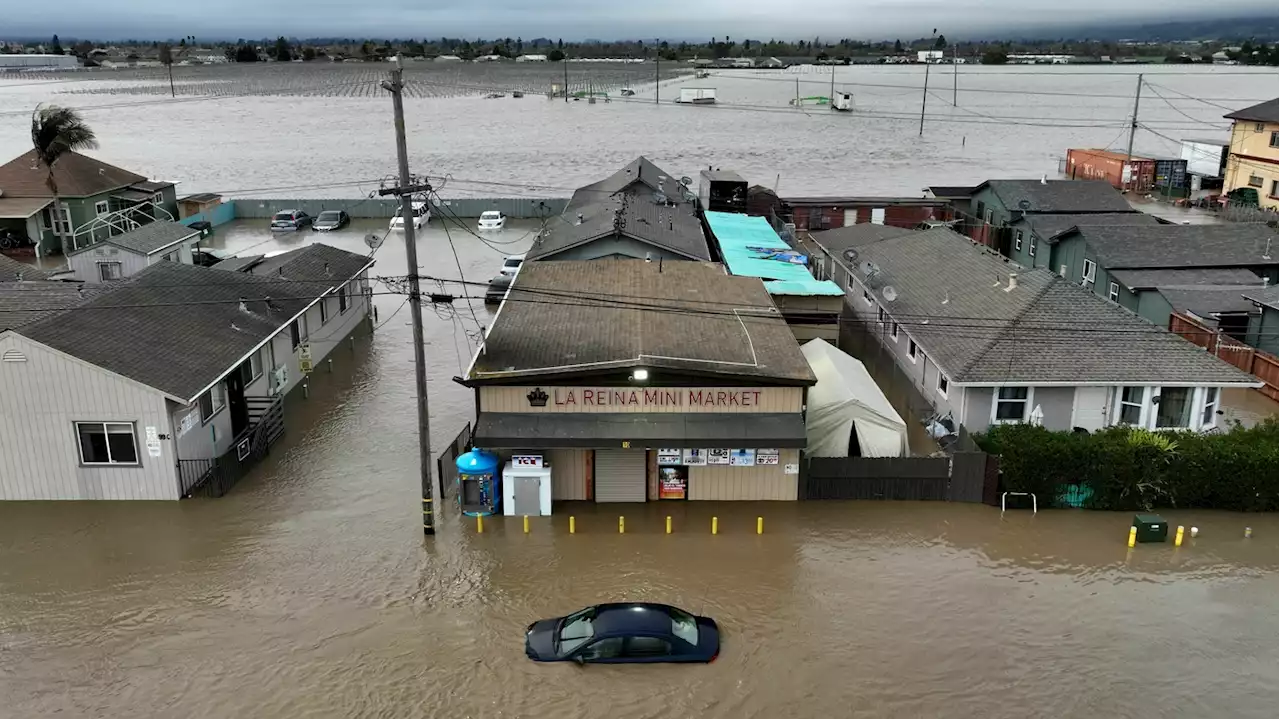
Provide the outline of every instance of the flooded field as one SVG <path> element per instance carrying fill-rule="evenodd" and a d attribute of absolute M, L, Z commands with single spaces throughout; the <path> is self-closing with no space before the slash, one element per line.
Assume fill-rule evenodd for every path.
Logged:
<path fill-rule="evenodd" d="M 736 170 L 749 180 L 791 195 L 915 195 L 928 184 L 959 184 L 999 177 L 1055 176 L 1058 158 L 1070 147 L 1125 147 L 1138 71 L 1146 72 L 1136 151 L 1176 156 L 1181 137 L 1226 137 L 1225 113 L 1275 96 L 1274 69 L 1095 66 L 1035 67 L 938 67 L 931 70 L 927 95 L 921 66 L 853 66 L 834 69 L 834 89 L 853 93 L 855 112 L 844 114 L 813 106 L 791 107 L 791 99 L 830 94 L 832 69 L 811 67 L 766 71 L 715 71 L 704 80 L 685 76 L 662 81 L 654 104 L 653 65 L 569 64 L 571 86 L 607 85 L 609 103 L 548 101 L 543 94 L 550 83 L 563 81 L 564 66 L 513 64 L 410 65 L 406 123 L 413 172 L 452 177 L 447 195 L 562 197 L 644 153 L 673 174 L 693 176 L 708 165 Z M 179 97 L 168 98 L 168 80 L 159 70 L 107 71 L 46 77 L 34 74 L 0 79 L 0 157 L 13 157 L 29 148 L 29 111 L 40 101 L 81 107 L 102 142 L 96 156 L 152 177 L 179 182 L 179 192 L 214 192 L 251 197 L 362 197 L 395 168 L 390 99 L 376 86 L 386 67 L 364 64 L 292 64 L 174 68 Z M 697 107 L 674 104 L 681 87 L 715 87 L 719 104 Z M 616 90 L 630 83 L 637 95 L 625 99 Z M 927 99 L 923 136 L 920 132 L 921 99 Z M 523 99 L 509 96 L 515 88 L 530 92 Z M 498 100 L 483 97 L 496 90 L 507 94 Z"/>
<path fill-rule="evenodd" d="M 379 327 L 311 378 L 311 399 L 289 401 L 289 431 L 258 470 L 223 499 L 160 503 L 0 503 L 0 691 L 6 716 L 238 718 L 250 716 L 740 718 L 805 717 L 1273 717 L 1277 700 L 1277 517 L 1209 512 L 1168 512 L 1170 523 L 1198 526 L 1201 535 L 1176 550 L 1171 544 L 1124 547 L 1130 516 L 1093 512 L 1001 513 L 985 506 L 923 503 L 691 503 L 612 506 L 572 503 L 533 521 L 526 537 L 517 521 L 488 520 L 483 533 L 446 508 L 433 541 L 421 537 L 410 337 L 402 296 L 378 295 Z M 663 600 L 718 619 L 724 631 L 723 653 L 713 665 L 613 667 L 533 664 L 523 656 L 522 633 L 528 622 L 602 600 Z M 477 301 L 474 318 L 461 300 L 452 311 L 426 312 L 433 441 L 441 448 L 472 415 L 471 393 L 450 380 L 466 365 L 472 333 L 491 316 Z M 521 250 L 531 227 L 514 222 L 487 245 L 434 219 L 419 241 L 424 273 L 446 278 L 491 276 L 508 248 Z M 219 228 L 212 244 L 239 252 L 287 249 L 318 240 L 318 232 L 272 237 L 261 220 Z M 363 252 L 363 234 L 386 232 L 383 222 L 360 221 L 322 241 Z M 377 254 L 376 275 L 405 273 L 403 241 L 393 234 Z M 674 534 L 661 534 L 666 514 L 673 516 Z M 567 534 L 567 515 L 576 515 L 578 534 Z M 627 535 L 617 534 L 617 515 L 626 514 Z M 710 516 L 719 517 L 720 535 L 709 535 Z M 765 534 L 753 534 L 757 516 L 765 517 Z"/>

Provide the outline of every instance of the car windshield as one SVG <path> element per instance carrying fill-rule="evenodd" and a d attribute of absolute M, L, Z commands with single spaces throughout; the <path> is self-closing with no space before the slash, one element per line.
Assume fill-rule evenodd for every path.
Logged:
<path fill-rule="evenodd" d="M 282 220 L 286 221 L 294 219 L 292 213 L 286 212 L 277 213 L 273 216 L 273 220 Z"/>
<path fill-rule="evenodd" d="M 593 620 L 596 614 L 595 608 L 591 607 L 569 616 L 562 620 L 556 639 L 562 654 L 568 654 L 580 647 L 594 637 Z"/>
<path fill-rule="evenodd" d="M 317 217 L 321 221 L 336 221 L 340 219 L 341 215 L 340 211 L 324 211 Z"/>
<path fill-rule="evenodd" d="M 695 646 L 698 644 L 698 630 L 696 618 L 689 614 L 673 607 L 669 610 L 672 618 L 672 631 L 674 635 L 682 639 Z"/>
<path fill-rule="evenodd" d="M 518 258 L 507 258 L 504 263 L 504 267 L 509 268 L 519 267 L 522 263 L 522 260 Z"/>
<path fill-rule="evenodd" d="M 486 211 L 481 214 L 481 219 L 492 220 L 499 219 L 501 215 L 499 212 L 493 211 Z"/>

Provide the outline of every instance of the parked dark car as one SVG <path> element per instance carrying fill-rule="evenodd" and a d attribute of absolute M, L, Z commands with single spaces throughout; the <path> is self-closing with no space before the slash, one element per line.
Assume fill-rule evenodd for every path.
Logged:
<path fill-rule="evenodd" d="M 318 231 L 331 231 L 338 230 L 344 227 L 349 223 L 350 219 L 349 215 L 343 210 L 327 210 L 320 213 L 315 219 L 312 225 L 312 229 Z"/>
<path fill-rule="evenodd" d="M 196 247 L 192 249 L 192 258 L 193 264 L 199 266 L 210 267 L 234 256 L 233 254 L 221 249 Z"/>
<path fill-rule="evenodd" d="M 579 664 L 603 663 L 712 662 L 719 654 L 721 633 L 713 619 L 694 615 L 672 606 L 652 603 L 609 603 L 588 607 L 568 616 L 536 621 L 528 626 L 526 632 L 526 655 L 538 662 L 571 661 Z"/>
<path fill-rule="evenodd" d="M 503 301 L 514 277 L 508 275 L 500 274 L 491 279 L 485 295 L 485 304 L 499 304 Z"/>
<path fill-rule="evenodd" d="M 313 218 L 305 212 L 298 210 L 284 210 L 274 214 L 271 223 L 271 231 L 296 231 L 308 226 L 313 222 Z"/>

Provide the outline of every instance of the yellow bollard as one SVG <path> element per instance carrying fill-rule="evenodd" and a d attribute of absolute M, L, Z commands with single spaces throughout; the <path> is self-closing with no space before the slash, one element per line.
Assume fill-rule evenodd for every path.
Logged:
<path fill-rule="evenodd" d="M 570 515 L 569 520 L 569 533 L 574 535 L 575 531 L 575 517 Z"/>
<path fill-rule="evenodd" d="M 1184 527 L 1180 525 L 1177 528 L 1175 536 L 1175 547 L 1179 547 L 1182 545 L 1184 533 Z"/>
<path fill-rule="evenodd" d="M 1128 542 L 1128 547 L 1132 548 L 1136 545 L 1137 527 L 1130 527 Z"/>
<path fill-rule="evenodd" d="M 483 516 L 477 515 L 476 519 L 477 529 L 477 533 L 483 533 Z"/>
<path fill-rule="evenodd" d="M 763 533 L 763 517 L 757 517 L 756 531 L 758 535 Z"/>
<path fill-rule="evenodd" d="M 523 530 L 525 534 L 529 533 L 529 519 L 528 515 L 523 515 Z"/>
<path fill-rule="evenodd" d="M 1244 537 L 1247 538 L 1251 538 L 1252 534 L 1252 529 L 1251 527 L 1247 527 L 1245 528 Z"/>
<path fill-rule="evenodd" d="M 665 523 L 665 531 L 668 535 L 672 533 L 672 520 L 671 516 L 666 516 Z"/>
<path fill-rule="evenodd" d="M 714 535 L 718 534 L 718 517 L 712 517 L 711 526 L 711 533 Z"/>
<path fill-rule="evenodd" d="M 623 516 L 619 516 L 618 525 L 618 530 L 620 534 L 625 533 L 625 519 Z"/>

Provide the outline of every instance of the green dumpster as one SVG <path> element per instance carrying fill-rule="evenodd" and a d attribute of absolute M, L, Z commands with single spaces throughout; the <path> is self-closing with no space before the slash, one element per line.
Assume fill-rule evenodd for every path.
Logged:
<path fill-rule="evenodd" d="M 1168 534 L 1168 524 L 1161 516 L 1153 514 L 1139 514 L 1134 516 L 1132 527 L 1137 528 L 1136 541 L 1140 543 L 1162 542 L 1166 541 Z"/>

